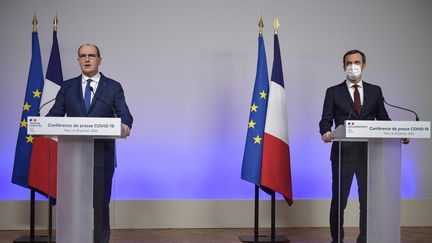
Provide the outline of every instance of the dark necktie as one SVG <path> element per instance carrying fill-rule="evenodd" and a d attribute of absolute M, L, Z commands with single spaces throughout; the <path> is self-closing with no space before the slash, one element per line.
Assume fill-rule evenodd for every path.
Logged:
<path fill-rule="evenodd" d="M 85 104 L 86 112 L 89 112 L 91 100 L 91 95 L 90 84 L 92 81 L 93 80 L 89 79 L 88 78 L 85 90 L 84 100 Z"/>
<path fill-rule="evenodd" d="M 360 94 L 358 90 L 359 85 L 353 85 L 354 89 L 355 87 L 354 94 L 354 103 L 356 112 L 359 116 L 361 113 L 361 105 Z"/>

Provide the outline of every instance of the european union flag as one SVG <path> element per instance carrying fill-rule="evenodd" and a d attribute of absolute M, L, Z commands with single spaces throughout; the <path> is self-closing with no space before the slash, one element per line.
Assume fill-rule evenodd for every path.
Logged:
<path fill-rule="evenodd" d="M 44 82 L 43 81 L 43 76 L 41 56 L 38 35 L 38 34 L 35 30 L 32 34 L 32 55 L 24 103 L 22 107 L 22 114 L 19 127 L 19 131 L 16 148 L 13 172 L 12 177 L 12 182 L 23 187 L 28 187 L 28 179 L 30 159 L 34 138 L 33 136 L 27 134 L 27 116 L 35 116 L 38 114 Z"/>
<path fill-rule="evenodd" d="M 248 124 L 248 129 L 244 154 L 242 166 L 241 177 L 243 179 L 259 186 L 260 184 L 263 143 L 264 132 L 269 90 L 269 86 L 267 66 L 264 42 L 262 35 L 260 33 L 258 40 L 258 56 L 257 69 L 250 111 L 250 116 Z"/>

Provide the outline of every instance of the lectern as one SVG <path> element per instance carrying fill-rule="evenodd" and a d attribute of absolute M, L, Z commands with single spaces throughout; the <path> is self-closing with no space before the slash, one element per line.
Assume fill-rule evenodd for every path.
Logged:
<path fill-rule="evenodd" d="M 65 243 L 74 242 L 89 243 L 93 242 L 93 176 L 94 154 L 94 139 L 103 138 L 119 138 L 121 135 L 121 123 L 120 118 L 56 117 L 28 117 L 28 134 L 34 135 L 53 136 L 58 136 L 57 188 L 56 225 L 56 239 L 58 243 Z"/>
<path fill-rule="evenodd" d="M 337 127 L 332 133 L 333 140 L 341 142 L 346 141 L 362 141 L 368 143 L 368 166 L 367 211 L 367 243 L 388 242 L 400 242 L 400 228 L 401 222 L 400 215 L 401 203 L 400 205 L 401 183 L 401 138 L 431 138 L 430 125 L 430 121 L 379 121 L 347 120 L 344 125 Z M 339 157 L 339 168 L 341 168 L 341 164 L 340 152 Z"/>

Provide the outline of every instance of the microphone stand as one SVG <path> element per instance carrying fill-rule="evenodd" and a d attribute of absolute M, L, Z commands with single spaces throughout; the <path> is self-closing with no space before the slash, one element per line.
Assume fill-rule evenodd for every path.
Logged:
<path fill-rule="evenodd" d="M 386 101 L 384 97 L 382 97 L 384 103 L 391 107 L 392 107 L 403 110 L 413 113 L 415 116 L 416 121 L 419 121 L 419 118 L 416 112 L 410 109 L 405 108 L 390 104 Z"/>

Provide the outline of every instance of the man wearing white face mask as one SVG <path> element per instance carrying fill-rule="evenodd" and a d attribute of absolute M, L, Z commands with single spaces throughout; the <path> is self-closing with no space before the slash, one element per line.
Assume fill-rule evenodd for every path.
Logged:
<path fill-rule="evenodd" d="M 343 66 L 346 76 L 346 80 L 339 84 L 331 87 L 327 89 L 323 107 L 322 118 L 319 124 L 322 140 L 327 143 L 332 141 L 331 130 L 334 122 L 336 127 L 343 124 L 345 120 L 390 120 L 383 102 L 383 95 L 380 87 L 363 81 L 362 77 L 366 64 L 366 57 L 360 50 L 351 50 L 346 53 L 343 58 Z M 339 176 L 339 142 L 333 142 L 331 151 L 332 173 L 332 198 L 330 212 L 330 229 L 333 242 L 338 242 L 338 237 L 342 243 L 344 237 L 343 222 L 344 220 L 343 213 L 346 206 L 354 174 L 356 176 L 360 206 L 360 231 L 357 239 L 357 243 L 366 243 L 367 186 L 367 142 L 342 142 L 341 147 L 341 173 L 340 196 L 340 213 L 338 212 Z M 338 233 L 338 215 L 340 221 L 339 236 Z"/>

